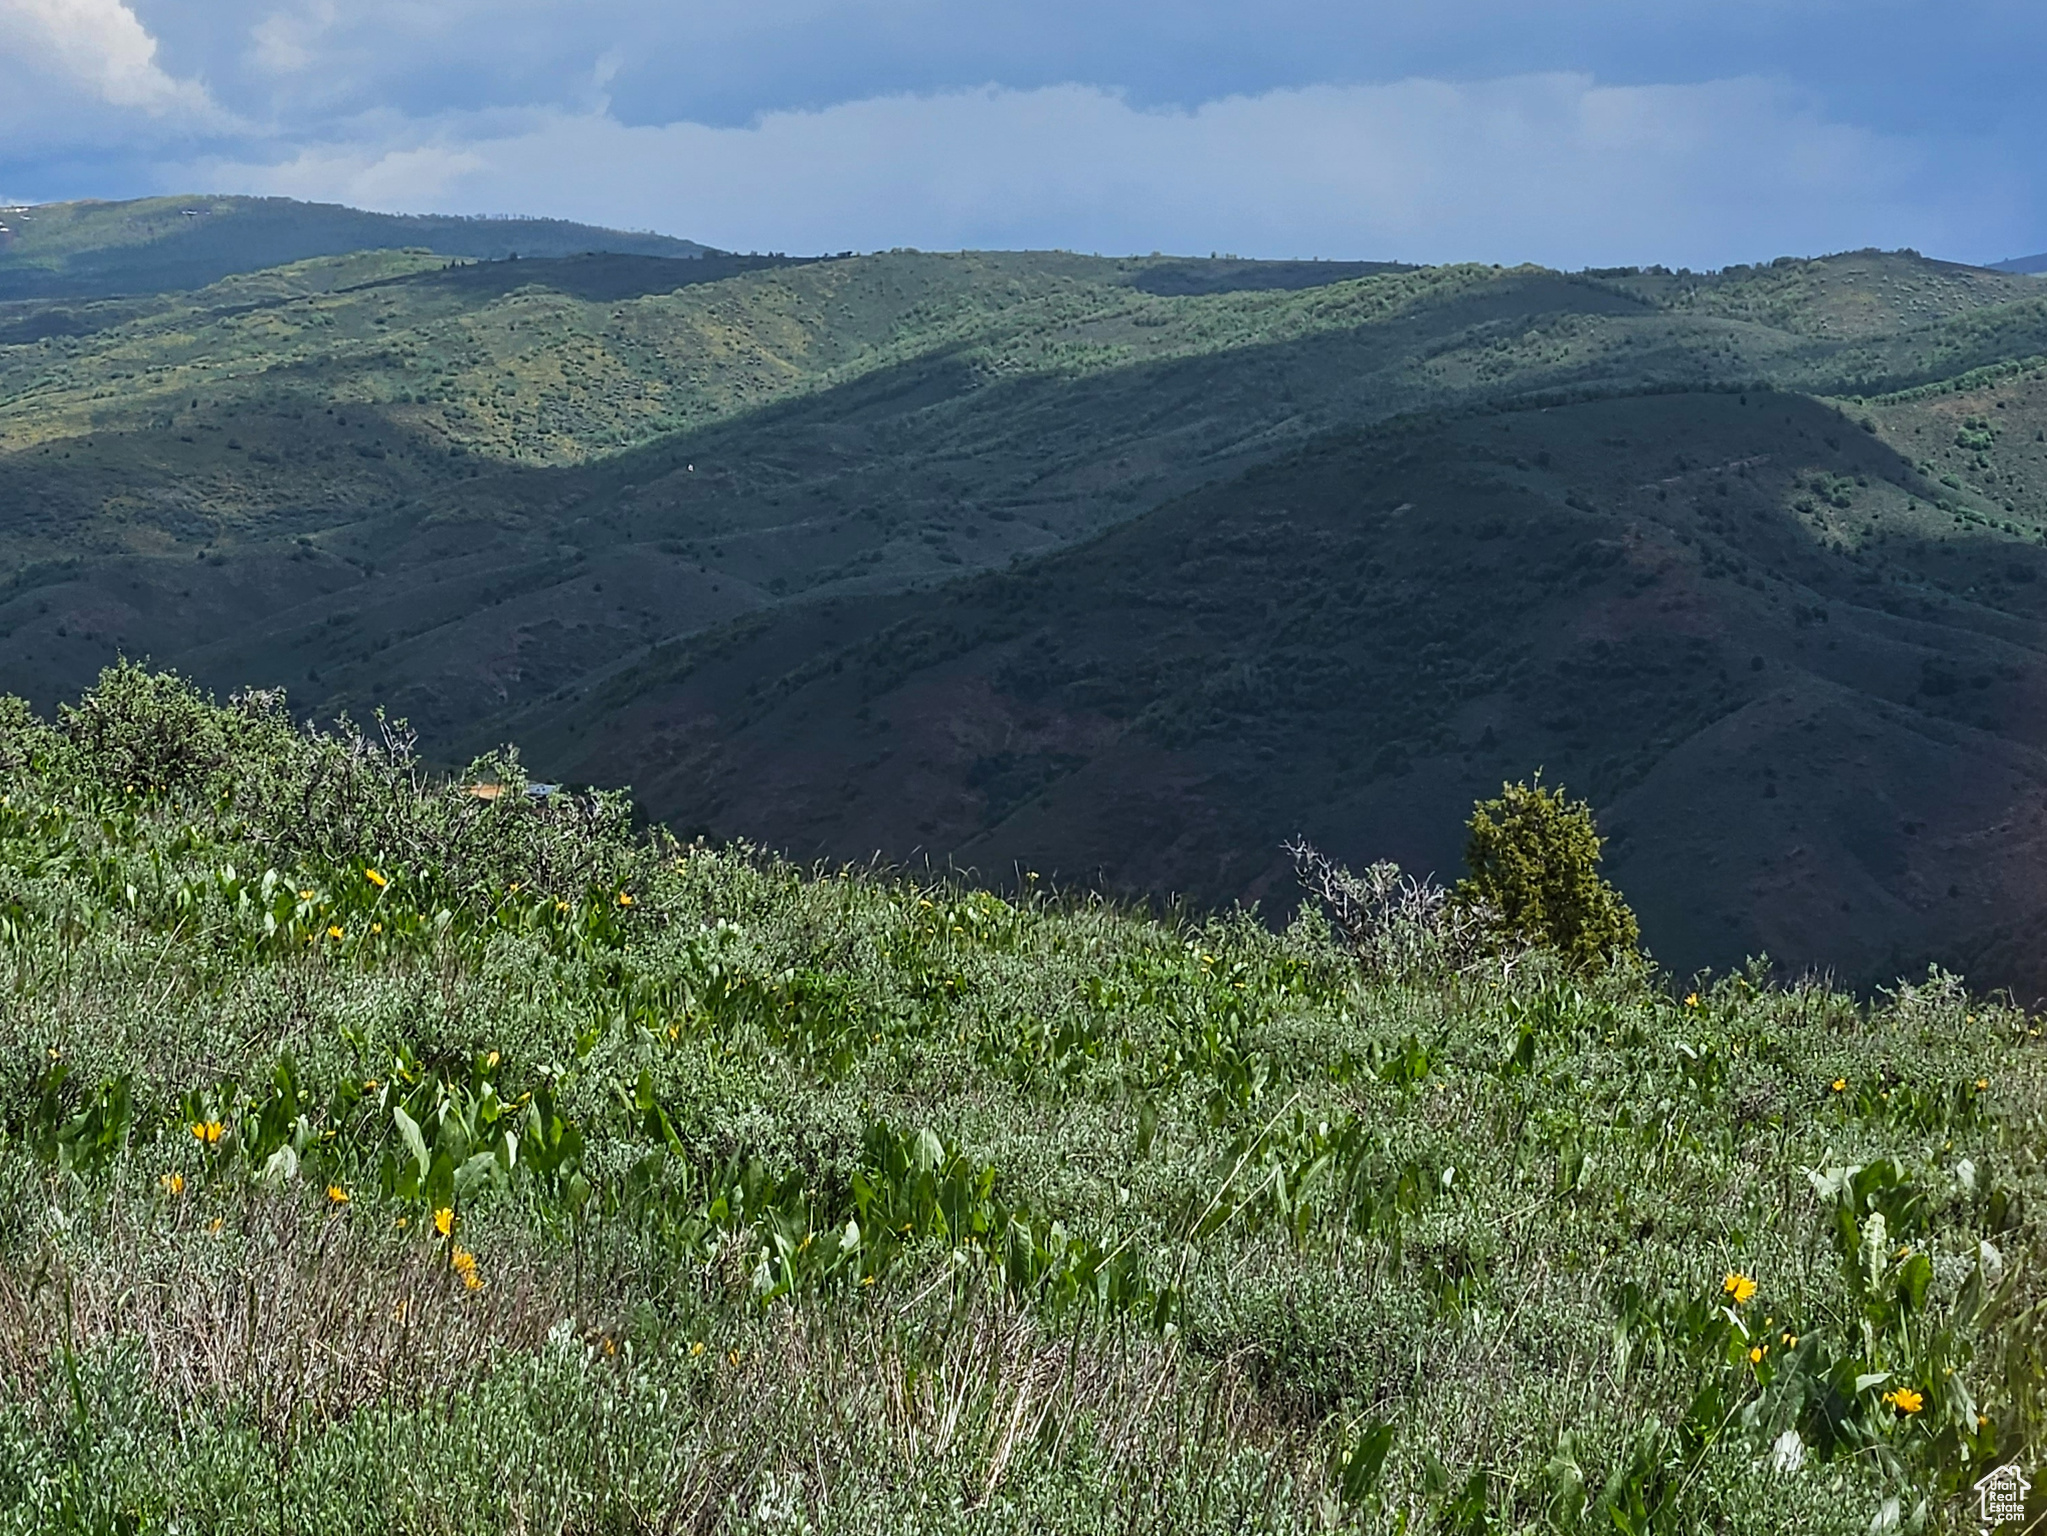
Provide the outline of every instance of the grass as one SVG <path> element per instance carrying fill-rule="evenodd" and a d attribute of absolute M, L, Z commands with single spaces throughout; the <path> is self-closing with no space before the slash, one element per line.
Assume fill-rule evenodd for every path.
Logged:
<path fill-rule="evenodd" d="M 1644 962 L 1588 977 L 1532 953 L 1455 967 L 1426 948 L 1365 971 L 1311 906 L 1279 933 L 1241 917 L 1165 922 L 1033 882 L 1015 900 L 878 870 L 798 868 L 748 849 L 637 839 L 619 801 L 524 794 L 516 761 L 485 763 L 453 785 L 419 773 L 400 736 L 307 736 L 260 698 L 213 708 L 172 680 L 123 670 L 49 727 L 9 704 L 0 725 L 0 1528 L 31 1530 L 996 1530 L 1835 1531 L 1966 1528 L 1961 1492 L 1991 1464 L 2036 1458 L 2043 1427 L 2040 1023 L 1936 973 L 1867 1005 L 1816 984 L 1781 989 L 1752 974 L 1690 989 Z"/>

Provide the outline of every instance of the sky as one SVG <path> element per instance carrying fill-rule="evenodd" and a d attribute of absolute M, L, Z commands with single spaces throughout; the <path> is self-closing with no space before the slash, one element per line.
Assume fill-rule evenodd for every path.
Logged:
<path fill-rule="evenodd" d="M 398 212 L 532 213 L 674 234 L 728 249 L 789 251 L 1054 247 L 1080 251 L 1706 267 L 1873 246 L 1981 262 L 2046 250 L 2047 4 L 2016 0 L 883 0 L 0 0 L 0 198 L 20 202 L 194 191 L 281 194 Z"/>

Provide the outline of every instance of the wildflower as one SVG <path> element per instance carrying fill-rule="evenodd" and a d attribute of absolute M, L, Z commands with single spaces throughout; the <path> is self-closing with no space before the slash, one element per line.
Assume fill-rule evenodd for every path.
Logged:
<path fill-rule="evenodd" d="M 376 922 L 371 925 L 370 931 L 374 934 L 380 934 L 384 931 L 381 922 Z"/>
<path fill-rule="evenodd" d="M 1753 1365 L 1761 1363 L 1767 1353 L 1768 1345 L 1758 1345 L 1751 1348 L 1748 1354 L 1749 1361 Z"/>
<path fill-rule="evenodd" d="M 436 1231 L 441 1237 L 446 1237 L 451 1233 L 453 1222 L 453 1213 L 450 1207 L 440 1207 L 435 1210 L 433 1217 L 433 1223 Z"/>
<path fill-rule="evenodd" d="M 1733 1298 L 1737 1305 L 1745 1304 L 1753 1297 L 1757 1289 L 1757 1281 L 1739 1272 L 1730 1272 L 1723 1278 L 1723 1293 Z"/>
<path fill-rule="evenodd" d="M 1837 1078 L 1831 1085 L 1831 1091 L 1838 1093 L 1842 1093 L 1846 1091 L 1848 1085 L 1845 1078 Z"/>
<path fill-rule="evenodd" d="M 1700 1004 L 1699 995 L 1695 992 L 1691 992 L 1686 997 L 1684 1001 L 1686 1007 L 1696 1009 Z"/>
<path fill-rule="evenodd" d="M 210 1234 L 217 1235 L 222 1231 L 224 1223 L 224 1218 L 216 1216 L 209 1224 L 208 1229 Z"/>
<path fill-rule="evenodd" d="M 1987 1078 L 1980 1078 L 1975 1081 L 1975 1086 L 1978 1091 L 1987 1091 L 1990 1085 Z"/>
<path fill-rule="evenodd" d="M 160 1175 L 160 1184 L 167 1194 L 174 1196 L 182 1194 L 186 1182 L 181 1174 L 173 1172 Z"/>
<path fill-rule="evenodd" d="M 555 910 L 559 913 L 567 913 L 570 909 L 570 903 L 565 899 L 557 899 L 555 903 Z"/>
<path fill-rule="evenodd" d="M 450 1266 L 461 1278 L 465 1288 L 473 1292 L 481 1290 L 484 1284 L 478 1271 L 474 1254 L 458 1245 L 453 1248 L 450 1259 Z"/>
<path fill-rule="evenodd" d="M 388 884 L 387 878 L 374 868 L 366 868 L 364 873 L 367 880 L 380 889 L 386 888 Z"/>
<path fill-rule="evenodd" d="M 862 1278 L 861 1283 L 862 1287 L 872 1287 L 876 1282 L 876 1276 L 870 1274 Z"/>
<path fill-rule="evenodd" d="M 704 1354 L 706 1346 L 702 1341 L 696 1341 L 691 1344 L 690 1353 L 692 1357 L 699 1357 Z"/>
<path fill-rule="evenodd" d="M 344 937 L 344 931 L 339 925 L 330 925 L 327 930 L 327 935 L 330 939 L 339 940 Z"/>
<path fill-rule="evenodd" d="M 608 1358 L 617 1355 L 617 1343 L 608 1334 L 601 1339 L 601 1350 Z"/>
<path fill-rule="evenodd" d="M 326 1197 L 331 1205 L 338 1207 L 347 1205 L 350 1201 L 350 1197 L 346 1189 L 337 1184 L 331 1184 L 326 1187 Z"/>
<path fill-rule="evenodd" d="M 620 891 L 616 897 L 617 905 L 623 908 L 634 906 L 636 901 L 628 892 Z"/>
<path fill-rule="evenodd" d="M 737 1367 L 741 1362 L 743 1358 L 742 1352 L 736 1348 L 728 1352 L 728 1361 L 732 1366 Z"/>
<path fill-rule="evenodd" d="M 1922 1409 L 1924 1402 L 1922 1394 L 1910 1387 L 1901 1387 L 1885 1394 L 1882 1400 L 1892 1406 L 1901 1415 L 1910 1415 L 1918 1413 Z"/>
<path fill-rule="evenodd" d="M 298 891 L 298 898 L 304 902 L 310 902 L 314 900 L 316 895 L 315 891 L 308 889 L 302 889 Z"/>
<path fill-rule="evenodd" d="M 218 1144 L 224 1136 L 225 1128 L 222 1122 L 217 1119 L 200 1122 L 195 1122 L 190 1126 L 195 1138 L 210 1147 Z"/>

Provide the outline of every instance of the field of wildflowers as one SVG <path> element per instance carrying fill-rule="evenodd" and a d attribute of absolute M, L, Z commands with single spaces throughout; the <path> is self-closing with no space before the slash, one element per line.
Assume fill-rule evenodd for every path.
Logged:
<path fill-rule="evenodd" d="M 1474 960 L 1412 944 L 1367 970 L 1310 905 L 1279 933 L 1243 916 L 1166 922 L 1061 892 L 1011 902 L 942 881 L 819 868 L 641 835 L 615 797 L 465 794 L 462 782 L 521 783 L 509 756 L 446 784 L 422 772 L 399 731 L 307 733 L 261 696 L 216 707 L 172 679 L 121 668 L 52 725 L 0 702 L 0 1531 L 1400 1531 L 1849 1532 L 1967 1529 L 1969 1484 L 2047 1439 L 2047 1073 L 2038 1020 L 1936 973 L 1868 1001 L 1755 973 L 1674 983 L 1643 960 L 1591 977 L 1535 953 Z"/>

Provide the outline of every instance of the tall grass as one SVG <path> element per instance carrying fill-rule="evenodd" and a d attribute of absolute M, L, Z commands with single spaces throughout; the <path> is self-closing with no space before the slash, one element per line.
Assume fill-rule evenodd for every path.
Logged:
<path fill-rule="evenodd" d="M 1750 974 L 1674 985 L 1645 963 L 1588 978 L 1545 958 L 1403 942 L 1401 964 L 1363 967 L 1312 906 L 1279 933 L 1240 916 L 1162 924 L 1075 894 L 990 894 L 634 835 L 621 802 L 527 795 L 512 758 L 475 766 L 507 792 L 486 800 L 420 772 L 401 734 L 303 733 L 261 699 L 214 707 L 170 680 L 122 670 L 53 726 L 0 710 L 0 1530 L 1408 1530 L 1847 1531 L 1964 1528 L 1966 1487 L 1994 1464 L 2035 1459 L 2047 1410 L 2042 1321 L 2041 1025 L 1936 973 L 1871 1002 Z"/>

